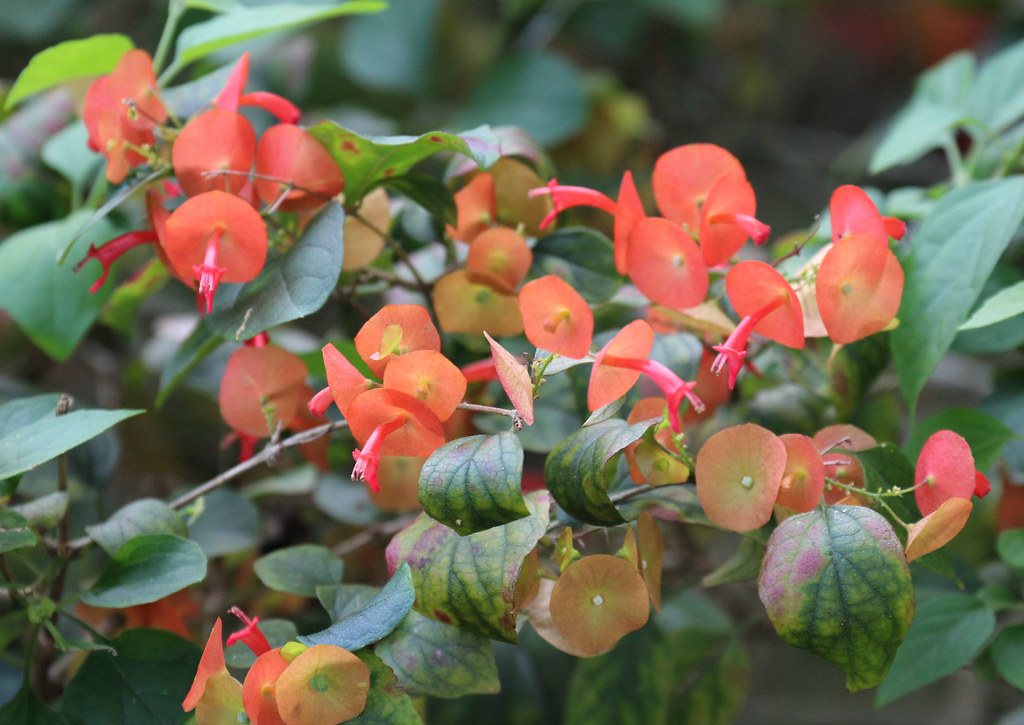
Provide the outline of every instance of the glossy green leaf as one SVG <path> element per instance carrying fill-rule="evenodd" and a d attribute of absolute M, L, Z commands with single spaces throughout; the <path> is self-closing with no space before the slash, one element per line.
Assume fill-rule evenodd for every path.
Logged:
<path fill-rule="evenodd" d="M 0 553 L 34 546 L 37 542 L 37 537 L 30 527 L 29 522 L 26 518 L 18 513 L 5 508 L 0 508 Z"/>
<path fill-rule="evenodd" d="M 208 20 L 191 25 L 181 32 L 177 39 L 175 59 L 163 77 L 172 77 L 186 65 L 202 58 L 221 48 L 272 33 L 289 30 L 338 16 L 345 15 L 379 12 L 387 7 L 387 3 L 380 0 L 344 0 L 317 4 L 284 3 L 253 6 L 237 4 L 227 7 L 224 12 Z"/>
<path fill-rule="evenodd" d="M 906 446 L 909 455 L 915 460 L 926 440 L 934 433 L 940 430 L 952 430 L 965 438 L 970 445 L 975 461 L 976 468 L 983 472 L 989 469 L 998 459 L 1005 444 L 1014 437 L 1014 433 L 1001 422 L 983 411 L 972 408 L 952 407 L 933 415 L 916 425 Z"/>
<path fill-rule="evenodd" d="M 586 98 L 581 75 L 572 65 L 553 53 L 532 50 L 507 53 L 492 66 L 474 89 L 458 117 L 457 124 L 464 127 L 493 122 L 499 118 L 503 124 L 521 127 L 542 145 L 549 146 L 565 140 L 580 131 L 586 119 Z"/>
<path fill-rule="evenodd" d="M 960 325 L 959 330 L 965 330 L 985 327 L 1019 315 L 1024 314 L 1024 280 L 1001 290 L 984 301 L 964 323 Z"/>
<path fill-rule="evenodd" d="M 608 498 L 607 467 L 611 459 L 630 444 L 640 439 L 656 421 L 650 420 L 630 425 L 620 419 L 613 419 L 578 430 L 561 442 L 547 457 L 544 469 L 544 477 L 548 487 L 557 502 L 572 516 L 582 521 L 597 525 L 616 525 L 626 521 Z"/>
<path fill-rule="evenodd" d="M 612 651 L 597 657 L 583 659 L 577 668 L 569 685 L 564 723 L 570 725 L 645 725 L 666 722 L 672 692 L 676 683 L 673 671 L 673 649 L 670 641 L 650 627 L 645 627 L 624 637 Z"/>
<path fill-rule="evenodd" d="M 173 535 L 154 534 L 135 537 L 122 546 L 103 570 L 95 584 L 83 594 L 82 600 L 91 606 L 114 608 L 126 607 L 153 602 L 200 581 L 206 576 L 207 561 L 198 544 Z"/>
<path fill-rule="evenodd" d="M 91 265 L 80 274 L 75 274 L 70 264 L 59 266 L 54 258 L 91 214 L 87 211 L 78 211 L 61 220 L 30 227 L 7 238 L 0 247 L 0 307 L 6 310 L 30 339 L 53 359 L 63 361 L 69 357 L 93 323 L 110 293 L 110 286 L 105 286 L 92 295 L 88 291 L 95 278 Z M 74 243 L 75 252 L 83 255 L 91 242 L 99 246 L 115 234 L 114 226 L 107 221 L 100 221 Z"/>
<path fill-rule="evenodd" d="M 143 498 L 129 503 L 117 511 L 104 522 L 86 527 L 86 533 L 112 557 L 127 542 L 137 536 L 152 534 L 168 534 L 183 537 L 187 536 L 187 530 L 183 521 L 168 504 L 153 498 Z"/>
<path fill-rule="evenodd" d="M 559 230 L 542 238 L 533 248 L 533 273 L 538 276 L 553 274 L 565 279 L 588 303 L 595 304 L 609 300 L 618 291 L 622 279 L 615 269 L 613 244 L 607 237 L 598 232 L 580 227 L 574 227 Z"/>
<path fill-rule="evenodd" d="M 1011 684 L 1019 689 L 1024 690 L 1024 624 L 1016 624 L 1005 628 L 996 636 L 991 645 L 991 653 L 993 662 L 998 672 Z"/>
<path fill-rule="evenodd" d="M 351 725 L 422 725 L 422 720 L 412 700 L 399 684 L 394 673 L 379 656 L 366 648 L 355 653 L 367 666 L 370 672 L 370 686 L 364 710 L 353 719 L 345 721 Z"/>
<path fill-rule="evenodd" d="M 236 491 L 226 488 L 219 488 L 202 497 L 200 506 L 201 512 L 196 518 L 188 523 L 190 539 L 200 545 L 204 554 L 210 558 L 244 551 L 254 548 L 258 542 L 260 531 L 259 510 L 249 499 Z"/>
<path fill-rule="evenodd" d="M 254 565 L 254 572 L 263 584 L 273 590 L 314 598 L 317 586 L 336 584 L 342 579 L 343 563 L 326 547 L 309 544 L 303 544 L 276 550 L 257 559 Z"/>
<path fill-rule="evenodd" d="M 175 634 L 161 630 L 145 629 L 129 629 L 111 643 L 117 652 L 116 656 L 104 651 L 91 652 L 68 684 L 61 705 L 61 713 L 74 725 L 110 725 L 114 723 L 144 723 L 148 725 L 180 725 L 183 718 L 181 703 L 195 676 L 200 657 L 200 648 Z"/>
<path fill-rule="evenodd" d="M 635 520 L 643 511 L 652 509 L 657 511 L 657 518 L 706 526 L 714 526 L 708 518 L 700 504 L 693 484 L 679 484 L 654 487 L 631 497 L 615 506 L 627 521 Z"/>
<path fill-rule="evenodd" d="M 461 135 L 441 132 L 431 132 L 419 136 L 363 137 L 330 121 L 325 121 L 308 128 L 309 132 L 325 147 L 341 168 L 345 177 L 345 196 L 348 204 L 356 202 L 384 180 L 406 174 L 414 165 L 436 153 L 447 151 L 457 153 L 473 159 L 482 169 L 491 166 L 500 156 L 500 145 L 487 128 L 476 129 Z"/>
<path fill-rule="evenodd" d="M 387 636 L 399 625 L 412 609 L 416 597 L 410 567 L 403 563 L 380 592 L 364 605 L 323 631 L 307 636 L 299 637 L 299 641 L 307 645 L 328 644 L 354 651 L 375 643 Z"/>
<path fill-rule="evenodd" d="M 134 47 L 130 38 L 121 34 L 101 34 L 82 39 L 65 41 L 37 53 L 22 71 L 7 95 L 4 108 L 8 110 L 25 97 L 67 81 L 88 76 L 105 74 L 113 70 L 123 54 Z"/>
<path fill-rule="evenodd" d="M 321 309 L 334 289 L 341 271 L 343 252 L 342 234 L 345 216 L 342 206 L 335 200 L 325 206 L 307 227 L 295 245 L 282 256 L 267 263 L 256 279 L 243 285 L 222 285 L 215 300 L 215 311 L 205 318 L 208 326 L 225 339 L 239 341 L 248 339 L 270 328 L 311 314 Z"/>
<path fill-rule="evenodd" d="M 953 672 L 969 662 L 978 654 L 993 631 L 996 621 L 994 612 L 972 595 L 964 593 L 945 593 L 922 600 L 919 604 L 917 613 L 903 643 L 900 647 L 888 675 L 878 688 L 874 704 L 881 706 Z"/>
<path fill-rule="evenodd" d="M 515 433 L 507 431 L 493 436 L 480 435 L 464 437 L 451 442 L 434 451 L 424 464 L 419 477 L 420 501 L 426 513 L 461 534 L 466 535 L 508 523 L 529 515 L 521 493 L 523 448 Z"/>
<path fill-rule="evenodd" d="M 422 174 L 407 174 L 387 179 L 382 182 L 383 186 L 402 195 L 426 210 L 441 223 L 455 225 L 457 221 L 457 210 L 453 194 L 449 187 L 433 177 Z"/>
<path fill-rule="evenodd" d="M 436 35 L 434 29 L 440 4 L 437 0 L 388 0 L 388 12 L 356 18 L 343 27 L 339 45 L 339 60 L 346 73 L 359 84 L 377 91 L 401 91 L 416 93 L 428 87 L 426 82 L 432 67 L 432 59 Z"/>
<path fill-rule="evenodd" d="M 62 416 L 48 416 L 14 430 L 0 438 L 0 480 L 22 473 L 63 453 L 93 438 L 121 421 L 144 412 L 140 410 L 73 410 Z"/>
<path fill-rule="evenodd" d="M 1024 218 L 1024 177 L 1010 177 L 973 183 L 950 192 L 940 200 L 915 234 L 911 252 L 904 261 L 905 281 L 902 303 L 898 315 L 901 325 L 890 333 L 894 362 L 904 397 L 913 410 L 919 393 L 956 335 L 957 329 L 965 320 L 986 280 Z"/>
<path fill-rule="evenodd" d="M 337 622 L 358 611 L 367 605 L 380 591 L 379 587 L 363 584 L 340 584 L 336 585 L 322 586 L 317 588 L 317 597 L 327 612 L 332 622 Z"/>
<path fill-rule="evenodd" d="M 1001 559 L 1010 566 L 1016 568 L 1024 568 L 1024 528 L 1018 528 L 1004 531 L 999 534 L 996 541 L 996 549 Z"/>
<path fill-rule="evenodd" d="M 178 385 L 199 363 L 220 346 L 224 342 L 222 338 L 212 332 L 203 319 L 199 319 L 191 334 L 178 348 L 161 370 L 159 388 L 154 404 L 157 409 L 161 408 L 169 395 L 175 390 Z"/>
<path fill-rule="evenodd" d="M 25 681 L 15 696 L 0 709 L 0 721 L 7 725 L 68 725 L 68 721 L 60 714 L 49 709 L 38 697 Z"/>
<path fill-rule="evenodd" d="M 914 596 L 903 548 L 891 526 L 881 515 L 866 507 L 831 506 L 785 519 L 770 536 L 758 584 L 759 595 L 777 632 L 788 643 L 823 657 L 845 673 L 850 692 L 874 686 L 883 680 L 914 615 Z"/>
<path fill-rule="evenodd" d="M 60 398 L 60 394 L 51 393 L 10 400 L 0 405 L 0 439 L 17 429 L 26 426 L 43 418 L 53 416 Z"/>
<path fill-rule="evenodd" d="M 425 617 L 412 610 L 394 632 L 375 647 L 375 652 L 394 672 L 400 685 L 411 695 L 427 695 L 449 698 L 472 694 L 497 692 L 501 688 L 490 640 L 459 627 L 454 627 Z"/>
<path fill-rule="evenodd" d="M 524 560 L 545 532 L 549 521 L 548 511 L 550 499 L 546 491 L 536 491 L 525 498 L 531 516 L 464 537 L 423 513 L 392 539 L 386 551 L 389 568 L 395 570 L 404 561 L 410 565 L 417 595 L 416 609 L 430 617 L 465 630 L 504 641 L 515 642 L 514 585 Z"/>

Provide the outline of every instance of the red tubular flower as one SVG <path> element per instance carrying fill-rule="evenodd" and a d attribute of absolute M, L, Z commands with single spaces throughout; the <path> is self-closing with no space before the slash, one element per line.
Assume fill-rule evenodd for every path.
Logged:
<path fill-rule="evenodd" d="M 157 233 L 150 231 L 133 231 L 117 237 L 105 243 L 98 248 L 91 244 L 85 256 L 72 270 L 77 273 L 90 259 L 97 259 L 102 265 L 102 273 L 90 288 L 90 293 L 95 293 L 103 285 L 109 274 L 112 263 L 130 249 L 145 244 L 151 244 L 157 241 Z"/>
<path fill-rule="evenodd" d="M 559 213 L 569 208 L 580 206 L 589 206 L 599 208 L 613 215 L 617 212 L 617 204 L 603 193 L 583 187 L 575 186 L 559 185 L 557 179 L 552 178 L 545 187 L 530 190 L 528 194 L 530 198 L 542 195 L 548 194 L 552 197 L 553 210 L 541 221 L 540 228 L 544 229 L 552 223 Z"/>
<path fill-rule="evenodd" d="M 652 187 L 657 205 L 663 216 L 693 233 L 699 229 L 703 207 L 717 181 L 725 175 L 737 175 L 745 180 L 745 173 L 741 164 L 731 153 L 715 144 L 687 144 L 667 151 L 656 160 L 652 177 Z"/>
<path fill-rule="evenodd" d="M 299 120 L 301 113 L 297 107 L 286 99 L 273 93 L 263 92 L 243 93 L 248 78 L 250 55 L 246 51 L 239 60 L 213 104 L 218 108 L 237 112 L 240 106 L 254 106 L 262 108 L 270 113 L 283 123 L 294 124 Z"/>
<path fill-rule="evenodd" d="M 701 210 L 699 244 L 706 263 L 710 268 L 727 263 L 750 237 L 758 246 L 766 241 L 771 229 L 755 218 L 756 203 L 753 189 L 742 174 L 728 174 L 719 178 L 709 191 Z"/>
<path fill-rule="evenodd" d="M 258 616 L 250 618 L 238 607 L 232 607 L 229 611 L 241 620 L 244 627 L 228 636 L 227 646 L 231 646 L 236 642 L 241 641 L 249 647 L 257 657 L 271 650 L 269 643 L 258 627 L 259 620 Z"/>
<path fill-rule="evenodd" d="M 463 366 L 460 369 L 466 379 L 467 383 L 490 381 L 499 379 L 496 367 L 493 357 L 489 357 L 484 359 L 478 360 Z"/>

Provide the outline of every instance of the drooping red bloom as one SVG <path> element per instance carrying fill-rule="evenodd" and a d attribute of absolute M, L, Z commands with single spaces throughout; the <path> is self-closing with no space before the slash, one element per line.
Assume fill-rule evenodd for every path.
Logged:
<path fill-rule="evenodd" d="M 250 54 L 246 51 L 240 58 L 214 103 L 215 107 L 237 112 L 240 106 L 253 106 L 261 108 L 275 116 L 283 124 L 294 124 L 298 122 L 301 112 L 296 106 L 286 99 L 276 94 L 264 92 L 243 93 L 248 79 L 250 60 Z"/>
<path fill-rule="evenodd" d="M 227 643 L 228 647 L 239 641 L 243 642 L 258 657 L 268 652 L 271 648 L 265 636 L 258 627 L 259 621 L 259 616 L 249 618 L 239 607 L 231 607 L 230 612 L 241 620 L 244 627 L 228 636 Z"/>
<path fill-rule="evenodd" d="M 701 209 L 699 243 L 703 257 L 708 267 L 714 267 L 727 263 L 750 237 L 758 246 L 767 240 L 771 228 L 755 218 L 756 204 L 753 188 L 741 174 L 726 174 L 718 179 L 709 191 Z"/>

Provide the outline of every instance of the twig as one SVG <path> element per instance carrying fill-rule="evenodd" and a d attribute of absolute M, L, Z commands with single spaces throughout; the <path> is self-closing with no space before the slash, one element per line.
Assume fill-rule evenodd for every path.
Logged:
<path fill-rule="evenodd" d="M 421 293 L 430 300 L 431 294 L 431 286 L 427 284 L 417 270 L 403 247 L 389 234 L 379 228 L 363 216 L 357 210 L 350 214 L 378 235 L 409 269 L 417 284 Z"/>
<path fill-rule="evenodd" d="M 343 557 L 373 542 L 376 538 L 393 535 L 404 528 L 415 518 L 416 514 L 406 514 L 365 529 L 342 541 L 333 548 L 333 553 L 339 557 Z"/>
<path fill-rule="evenodd" d="M 58 601 L 62 598 L 67 567 L 72 550 L 69 544 L 70 532 L 69 514 L 66 510 L 58 522 L 58 532 L 57 555 L 63 559 L 52 585 L 51 592 L 52 598 Z M 68 487 L 68 470 L 67 451 L 58 456 L 57 461 L 58 491 L 66 495 Z M 65 394 L 61 394 L 56 411 L 56 416 L 63 416 L 68 412 L 72 404 L 72 398 Z"/>

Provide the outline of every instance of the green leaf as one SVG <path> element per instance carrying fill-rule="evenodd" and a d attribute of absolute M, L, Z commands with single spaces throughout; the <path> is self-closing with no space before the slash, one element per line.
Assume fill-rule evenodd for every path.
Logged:
<path fill-rule="evenodd" d="M 671 642 L 649 626 L 625 636 L 612 651 L 600 656 L 582 660 L 577 668 L 569 685 L 564 723 L 568 725 L 646 725 L 666 722 L 672 691 L 676 682 L 673 671 L 673 648 Z"/>
<path fill-rule="evenodd" d="M 697 498 L 694 484 L 657 486 L 633 496 L 617 505 L 618 512 L 628 521 L 634 520 L 645 510 L 655 508 L 659 510 L 658 518 L 712 527 L 714 526 L 707 517 Z"/>
<path fill-rule="evenodd" d="M 357 202 L 376 186 L 387 179 L 401 177 L 419 162 L 439 152 L 454 152 L 473 159 L 482 168 L 487 168 L 500 158 L 500 145 L 487 128 L 476 129 L 461 136 L 442 132 L 430 132 L 419 136 L 363 137 L 330 121 L 324 121 L 307 129 L 327 150 L 344 172 L 346 202 L 350 204 Z"/>
<path fill-rule="evenodd" d="M 356 718 L 346 721 L 349 725 L 422 725 L 422 719 L 408 694 L 406 694 L 398 683 L 395 673 L 387 666 L 381 658 L 369 650 L 364 649 L 354 653 L 367 665 L 370 671 L 370 685 L 364 710 Z"/>
<path fill-rule="evenodd" d="M 1004 446 L 1002 453 L 1004 460 L 1011 472 L 1019 473 L 1024 472 L 1024 383 L 1018 374 L 998 383 L 991 395 L 982 402 L 980 408 L 994 417 L 1016 433 L 1015 438 Z"/>
<path fill-rule="evenodd" d="M 130 540 L 138 536 L 152 534 L 168 534 L 183 537 L 187 536 L 187 530 L 181 518 L 165 502 L 152 498 L 143 498 L 127 504 L 102 523 L 86 527 L 86 533 L 110 555 L 114 556 L 118 550 Z"/>
<path fill-rule="evenodd" d="M 529 516 L 521 491 L 523 448 L 515 433 L 506 431 L 494 436 L 475 435 L 457 439 L 435 450 L 423 465 L 419 479 L 420 501 L 427 514 L 464 536 Z"/>
<path fill-rule="evenodd" d="M 1004 628 L 996 637 L 991 644 L 991 653 L 993 662 L 999 673 L 1011 684 L 1019 689 L 1024 690 L 1024 624 L 1018 624 Z"/>
<path fill-rule="evenodd" d="M 145 723 L 149 725 L 180 725 L 183 719 L 181 703 L 195 676 L 200 657 L 200 648 L 175 634 L 161 630 L 145 629 L 129 629 L 111 643 L 118 655 L 102 651 L 91 652 L 68 684 L 61 705 L 61 712 L 74 725 L 109 725 L 113 723 Z"/>
<path fill-rule="evenodd" d="M 101 155 L 89 149 L 87 145 L 88 133 L 83 122 L 79 121 L 68 125 L 50 137 L 41 149 L 41 157 L 44 162 L 67 179 L 77 191 L 83 190 L 96 173 L 102 159 Z"/>
<path fill-rule="evenodd" d="M 198 544 L 173 535 L 156 534 L 135 537 L 120 548 L 104 569 L 96 583 L 82 597 L 83 602 L 96 607 L 120 608 L 153 602 L 200 581 L 206 576 L 207 561 Z"/>
<path fill-rule="evenodd" d="M 960 329 L 951 346 L 951 350 L 976 355 L 987 355 L 1008 351 L 1024 344 L 1024 314 L 1020 314 L 986 326 L 969 329 Z M 1018 284 L 1024 284 L 1024 276 L 1005 255 L 996 265 L 981 291 L 979 299 L 965 325 L 974 320 L 980 309 L 988 303 L 989 299 L 998 297 L 1001 292 Z"/>
<path fill-rule="evenodd" d="M 790 644 L 818 655 L 840 668 L 846 675 L 850 692 L 874 686 L 883 680 L 914 615 L 914 596 L 903 548 L 890 525 L 881 515 L 866 507 L 833 506 L 786 518 L 770 536 L 758 585 L 759 595 L 778 634 Z"/>
<path fill-rule="evenodd" d="M 17 429 L 28 425 L 46 417 L 53 417 L 61 394 L 53 393 L 14 399 L 0 405 L 0 439 Z"/>
<path fill-rule="evenodd" d="M 874 492 L 886 491 L 892 488 L 903 489 L 911 487 L 914 483 L 915 466 L 898 447 L 889 443 L 884 443 L 879 446 L 861 451 L 849 451 L 850 455 L 860 462 L 864 471 L 866 490 Z M 899 516 L 905 520 L 917 518 L 919 514 L 913 500 L 913 494 L 907 493 L 897 497 L 888 497 L 886 500 Z"/>
<path fill-rule="evenodd" d="M 1018 42 L 994 55 L 983 63 L 966 99 L 966 106 L 972 110 L 974 116 L 988 127 L 991 132 L 998 133 L 1019 121 L 1024 112 L 1024 92 L 1015 80 L 1024 74 L 1024 43 Z"/>
<path fill-rule="evenodd" d="M 126 419 L 145 412 L 141 410 L 77 410 L 64 415 L 43 418 L 15 430 L 0 438 L 0 480 L 22 473 L 63 453 L 97 436 L 109 428 Z"/>
<path fill-rule="evenodd" d="M 983 411 L 971 408 L 952 407 L 933 415 L 914 426 L 910 439 L 906 445 L 907 452 L 915 461 L 928 437 L 940 430 L 951 430 L 963 436 L 970 445 L 975 461 L 975 467 L 983 472 L 989 469 L 998 459 L 1005 444 L 1014 438 L 1014 433 L 1001 422 Z"/>
<path fill-rule="evenodd" d="M 417 594 L 417 610 L 433 618 L 469 631 L 508 642 L 516 642 L 514 602 L 514 586 L 525 558 L 544 534 L 548 524 L 549 498 L 546 491 L 537 491 L 525 497 L 530 516 L 505 525 L 462 537 L 449 528 L 423 513 L 392 539 L 386 551 L 389 568 L 395 571 L 401 562 L 407 562 L 411 568 Z"/>
<path fill-rule="evenodd" d="M 37 53 L 20 74 L 7 95 L 4 110 L 10 109 L 22 99 L 33 94 L 69 80 L 94 75 L 99 75 L 111 72 L 123 54 L 135 46 L 129 37 L 119 34 L 102 34 L 83 39 L 66 41 Z"/>
<path fill-rule="evenodd" d="M 206 21 L 191 25 L 181 32 L 176 43 L 176 56 L 171 66 L 162 77 L 172 77 L 186 65 L 202 58 L 221 48 L 270 33 L 281 32 L 342 15 L 378 12 L 386 8 L 388 3 L 378 0 L 349 0 L 322 4 L 271 4 L 256 6 L 234 4 L 227 6 L 221 14 Z"/>
<path fill-rule="evenodd" d="M 59 521 L 67 512 L 69 499 L 68 493 L 63 491 L 56 491 L 10 508 L 12 511 L 28 520 L 29 524 L 34 527 L 49 528 L 56 526 Z"/>
<path fill-rule="evenodd" d="M 343 253 L 342 234 L 345 219 L 344 210 L 338 202 L 332 201 L 319 212 L 293 247 L 280 257 L 268 263 L 256 279 L 243 285 L 223 285 L 216 298 L 214 312 L 205 318 L 207 325 L 224 338 L 236 341 L 248 339 L 270 328 L 311 314 L 321 309 L 334 289 L 341 270 Z"/>
<path fill-rule="evenodd" d="M 412 609 L 416 597 L 410 567 L 404 562 L 380 592 L 363 606 L 323 631 L 307 636 L 299 637 L 299 641 L 307 645 L 328 644 L 354 651 L 378 642 L 395 630 Z"/>
<path fill-rule="evenodd" d="M 624 523 L 624 519 L 608 497 L 607 467 L 611 459 L 630 444 L 640 439 L 657 421 L 649 420 L 631 425 L 620 419 L 612 419 L 579 430 L 561 442 L 547 457 L 544 469 L 544 478 L 555 500 L 573 517 L 585 522 L 602 526 Z"/>
<path fill-rule="evenodd" d="M 342 579 L 343 563 L 328 548 L 318 545 L 304 544 L 276 550 L 256 560 L 254 570 L 257 576 L 264 585 L 274 590 L 314 598 L 318 586 L 336 584 Z"/>
<path fill-rule="evenodd" d="M 375 652 L 394 671 L 400 685 L 411 695 L 429 695 L 438 697 L 453 698 L 471 694 L 498 692 L 501 688 L 490 640 L 465 630 L 427 618 L 412 610 L 394 632 L 375 647 Z"/>
<path fill-rule="evenodd" d="M 958 329 L 965 330 L 985 327 L 1024 313 L 1024 281 L 1004 288 L 987 299 L 975 311 Z"/>
<path fill-rule="evenodd" d="M 37 537 L 30 527 L 29 521 L 23 516 L 18 513 L 6 508 L 0 508 L 0 553 L 34 546 L 37 542 Z"/>
<path fill-rule="evenodd" d="M 913 411 L 919 393 L 956 335 L 957 329 L 965 320 L 986 280 L 1024 218 L 1024 177 L 1013 177 L 973 183 L 955 190 L 940 199 L 916 233 L 910 253 L 904 262 L 905 284 L 899 315 L 900 325 L 890 334 L 894 360 L 904 397 Z"/>
<path fill-rule="evenodd" d="M 493 65 L 471 94 L 458 118 L 457 125 L 466 127 L 501 119 L 503 124 L 521 127 L 544 146 L 551 146 L 576 134 L 582 127 L 586 119 L 586 98 L 580 73 L 570 64 L 557 55 L 540 51 L 507 53 Z"/>
<path fill-rule="evenodd" d="M 1006 530 L 1000 533 L 996 541 L 996 549 L 1001 559 L 1010 566 L 1016 568 L 1024 568 L 1024 528 Z"/>
<path fill-rule="evenodd" d="M 221 345 L 225 341 L 212 332 L 205 322 L 205 318 L 200 318 L 189 336 L 178 348 L 161 370 L 159 391 L 154 402 L 155 408 L 160 409 L 167 398 L 187 375 L 204 359 Z"/>
<path fill-rule="evenodd" d="M 92 295 L 88 291 L 95 278 L 89 269 L 75 275 L 70 265 L 60 266 L 53 260 L 90 215 L 89 211 L 78 211 L 62 220 L 30 227 L 7 238 L 0 247 L 0 307 L 7 311 L 31 340 L 53 359 L 63 361 L 69 357 L 95 320 L 111 291 L 111 287 L 106 285 Z M 95 225 L 73 245 L 82 253 L 91 242 L 98 246 L 113 236 L 115 231 L 111 223 L 104 221 Z"/>
<path fill-rule="evenodd" d="M 260 530 L 260 520 L 258 508 L 246 497 L 231 489 L 219 488 L 202 497 L 201 514 L 188 524 L 190 539 L 199 544 L 205 556 L 210 558 L 244 551 L 254 548 L 258 542 Z"/>
<path fill-rule="evenodd" d="M 751 581 L 758 577 L 761 563 L 765 550 L 765 544 L 755 538 L 743 536 L 739 539 L 736 550 L 728 559 L 711 572 L 702 577 L 701 582 L 702 587 L 711 587 L 729 583 Z"/>
<path fill-rule="evenodd" d="M 317 587 L 317 597 L 327 612 L 332 622 L 337 622 L 365 607 L 380 591 L 379 587 L 362 584 L 340 584 Z"/>
<path fill-rule="evenodd" d="M 339 48 L 339 58 L 342 67 L 351 78 L 361 85 L 376 90 L 415 92 L 425 90 L 432 66 L 433 48 L 436 36 L 434 31 L 439 7 L 439 0 L 388 0 L 388 12 L 354 19 L 343 28 Z"/>
<path fill-rule="evenodd" d="M 457 223 L 457 210 L 453 194 L 445 184 L 433 177 L 423 174 L 407 174 L 384 180 L 381 185 L 398 193 L 422 207 L 442 223 L 454 225 Z"/>
<path fill-rule="evenodd" d="M 131 337 L 136 323 L 139 306 L 171 278 L 170 272 L 158 259 L 152 258 L 128 280 L 115 287 L 101 312 L 100 321 L 127 337 Z"/>
<path fill-rule="evenodd" d="M 542 238 L 533 248 L 533 272 L 538 276 L 549 274 L 557 275 L 574 287 L 587 302 L 595 304 L 609 300 L 619 289 L 622 279 L 615 269 L 613 244 L 605 235 L 579 226 L 559 230 Z"/>
<path fill-rule="evenodd" d="M 276 495 L 295 496 L 312 494 L 320 478 L 321 472 L 311 465 L 305 465 L 290 469 L 278 475 L 265 478 L 246 486 L 243 490 L 244 495 L 252 501 L 270 495 Z"/>
<path fill-rule="evenodd" d="M 914 690 L 937 680 L 953 672 L 969 662 L 978 654 L 993 631 L 996 621 L 994 612 L 972 595 L 961 593 L 946 593 L 923 600 L 919 604 L 917 613 L 887 677 L 880 685 L 875 698 L 875 705 L 880 707 Z"/>
<path fill-rule="evenodd" d="M 0 721 L 7 725 L 68 725 L 68 721 L 64 717 L 50 709 L 41 701 L 31 688 L 26 681 L 22 685 L 16 695 L 0 709 Z"/>

